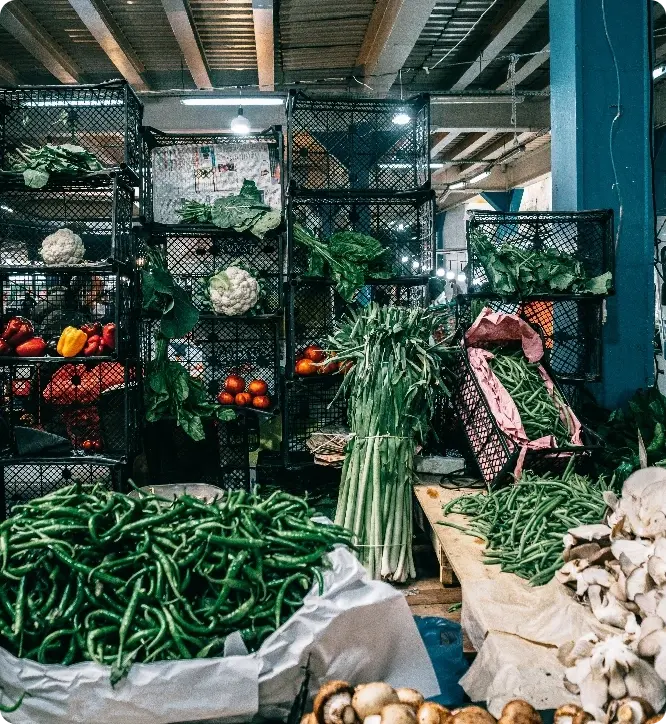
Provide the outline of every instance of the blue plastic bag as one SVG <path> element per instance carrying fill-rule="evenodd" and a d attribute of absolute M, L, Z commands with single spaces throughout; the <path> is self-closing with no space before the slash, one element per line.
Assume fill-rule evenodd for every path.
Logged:
<path fill-rule="evenodd" d="M 449 708 L 462 706 L 465 700 L 465 694 L 458 682 L 468 669 L 468 664 L 463 655 L 463 642 L 462 629 L 459 624 L 440 617 L 424 617 L 414 616 L 415 622 L 423 640 L 434 669 L 440 688 L 441 694 L 431 699 Z"/>

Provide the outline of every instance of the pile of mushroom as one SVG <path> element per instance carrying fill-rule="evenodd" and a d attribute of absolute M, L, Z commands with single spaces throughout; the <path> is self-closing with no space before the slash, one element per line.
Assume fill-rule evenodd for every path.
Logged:
<path fill-rule="evenodd" d="M 394 688 L 383 682 L 363 684 L 354 687 L 343 681 L 330 681 L 321 687 L 314 700 L 313 711 L 302 718 L 301 724 L 543 724 L 540 715 L 527 701 L 515 700 L 506 704 L 498 721 L 482 707 L 471 706 L 451 711 L 437 703 L 424 701 L 424 697 L 413 688 Z M 586 724 L 582 722 L 560 722 L 560 724 Z"/>
<path fill-rule="evenodd" d="M 610 510 L 605 524 L 583 526 L 569 531 L 565 538 L 564 565 L 556 575 L 557 580 L 575 590 L 575 595 L 589 606 L 598 622 L 619 630 L 604 637 L 591 634 L 561 648 L 559 656 L 566 668 L 565 684 L 573 693 L 580 693 L 583 710 L 599 721 L 607 721 L 607 708 L 628 696 L 643 698 L 657 712 L 666 702 L 666 541 L 666 468 L 645 468 L 632 474 L 624 484 L 621 498 L 610 492 L 603 495 Z M 643 724 L 631 720 L 627 724 Z"/>

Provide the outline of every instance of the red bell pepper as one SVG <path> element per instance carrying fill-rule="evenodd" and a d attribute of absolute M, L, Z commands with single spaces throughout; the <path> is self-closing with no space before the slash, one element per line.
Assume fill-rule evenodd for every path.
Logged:
<path fill-rule="evenodd" d="M 83 351 L 84 356 L 95 356 L 104 354 L 106 350 L 101 336 L 97 334 L 89 336 L 89 337 Z"/>
<path fill-rule="evenodd" d="M 31 322 L 23 317 L 17 316 L 11 318 L 8 322 L 1 337 L 6 342 L 12 347 L 15 347 L 34 336 L 34 328 Z"/>
<path fill-rule="evenodd" d="M 0 340 L 0 356 L 7 356 L 13 354 L 13 350 L 12 349 L 7 342 L 1 339 Z"/>
<path fill-rule="evenodd" d="M 105 348 L 109 351 L 115 350 L 116 344 L 116 327 L 115 323 L 109 323 L 103 326 L 102 333 L 102 341 Z"/>
<path fill-rule="evenodd" d="M 18 345 L 15 350 L 16 355 L 20 357 L 39 357 L 44 355 L 47 348 L 47 344 L 43 338 L 39 337 L 34 337 Z"/>
<path fill-rule="evenodd" d="M 93 323 L 87 323 L 81 326 L 80 328 L 87 336 L 89 338 L 96 335 L 98 336 L 102 334 L 102 326 L 98 321 Z"/>

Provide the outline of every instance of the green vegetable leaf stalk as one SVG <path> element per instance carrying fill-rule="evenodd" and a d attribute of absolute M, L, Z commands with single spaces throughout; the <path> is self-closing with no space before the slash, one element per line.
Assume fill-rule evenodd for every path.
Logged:
<path fill-rule="evenodd" d="M 533 587 L 548 583 L 563 564 L 564 537 L 569 529 L 582 525 L 602 523 L 607 508 L 602 495 L 608 490 L 604 477 L 595 482 L 574 472 L 574 457 L 561 477 L 536 475 L 526 471 L 516 484 L 485 493 L 459 497 L 442 506 L 445 518 L 453 514 L 460 514 L 472 518 L 467 526 L 446 519 L 440 523 L 485 541 L 485 564 L 500 565 L 502 571 L 513 573 L 527 580 Z"/>
<path fill-rule="evenodd" d="M 103 166 L 95 156 L 82 147 L 70 144 L 56 145 L 47 144 L 39 149 L 28 146 L 16 150 L 18 158 L 13 164 L 12 170 L 23 172 L 25 186 L 33 188 L 42 188 L 48 183 L 51 173 L 58 173 L 70 175 L 77 175 L 102 170 Z"/>
<path fill-rule="evenodd" d="M 336 523 L 353 531 L 361 559 L 371 576 L 401 582 L 415 575 L 412 553 L 412 508 L 413 458 L 417 444 L 425 439 L 436 394 L 449 394 L 452 377 L 448 363 L 459 351 L 442 343 L 435 343 L 431 334 L 440 325 L 437 316 L 428 310 L 380 306 L 374 303 L 361 312 L 350 315 L 329 340 L 341 364 L 351 363 L 350 369 L 346 372 L 340 393 L 348 398 L 349 423 L 353 436 L 347 448 L 336 514 Z"/>

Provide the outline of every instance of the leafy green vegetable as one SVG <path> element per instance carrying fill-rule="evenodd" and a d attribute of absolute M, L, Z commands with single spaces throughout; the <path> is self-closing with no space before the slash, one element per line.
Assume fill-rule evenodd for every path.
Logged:
<path fill-rule="evenodd" d="M 318 240 L 297 224 L 294 228 L 294 240 L 308 249 L 309 257 L 308 276 L 330 277 L 336 284 L 336 290 L 348 302 L 352 301 L 356 293 L 366 282 L 367 278 L 381 279 L 390 277 L 390 272 L 383 268 L 386 250 L 376 238 L 361 233 L 348 231 L 335 233 L 327 242 Z"/>
<path fill-rule="evenodd" d="M 26 186 L 33 188 L 42 188 L 48 183 L 51 173 L 58 173 L 74 175 L 102 170 L 103 166 L 95 156 L 82 147 L 70 144 L 56 145 L 48 144 L 40 148 L 26 146 L 22 149 L 17 149 L 18 159 L 12 164 L 12 170 L 22 172 Z"/>
<path fill-rule="evenodd" d="M 484 269 L 488 280 L 487 288 L 474 290 L 505 294 L 572 293 L 607 294 L 612 282 L 612 276 L 609 272 L 589 279 L 581 261 L 568 254 L 549 248 L 542 250 L 524 250 L 508 242 L 496 247 L 484 234 L 472 233 L 470 240 L 472 250 Z"/>
<path fill-rule="evenodd" d="M 186 201 L 176 212 L 184 223 L 211 223 L 223 229 L 231 229 L 241 233 L 248 231 L 257 237 L 263 239 L 266 234 L 279 227 L 282 220 L 281 213 L 272 209 L 261 201 L 261 194 L 254 181 L 245 180 L 239 194 L 217 199 L 212 205 L 193 201 Z"/>
<path fill-rule="evenodd" d="M 143 310 L 149 313 L 160 315 L 160 331 L 163 336 L 170 338 L 182 338 L 193 329 L 199 318 L 199 313 L 186 292 L 176 284 L 171 274 L 166 267 L 166 260 L 163 252 L 157 249 L 151 249 L 148 253 L 148 263 L 142 272 Z"/>

